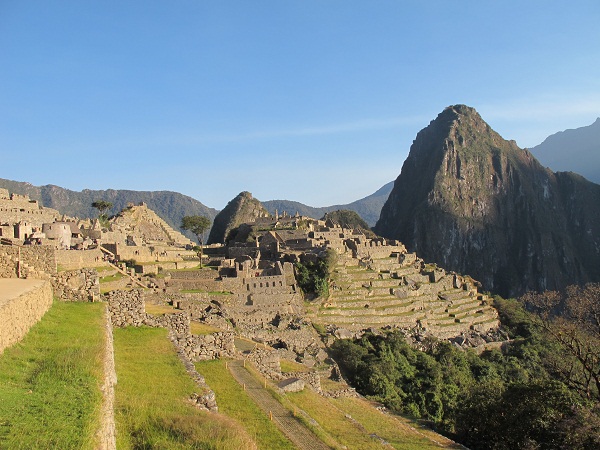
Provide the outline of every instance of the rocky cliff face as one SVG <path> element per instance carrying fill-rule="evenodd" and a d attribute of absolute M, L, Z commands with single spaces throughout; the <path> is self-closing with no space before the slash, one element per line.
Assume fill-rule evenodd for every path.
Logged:
<path fill-rule="evenodd" d="M 269 213 L 257 199 L 253 198 L 252 194 L 248 192 L 242 192 L 227 204 L 225 208 L 217 214 L 213 223 L 208 240 L 208 244 L 220 243 L 224 243 L 228 238 L 229 233 L 240 225 L 247 222 L 252 222 L 258 217 L 264 217 L 269 216 Z"/>
<path fill-rule="evenodd" d="M 418 133 L 375 228 L 377 233 L 387 237 L 399 239 L 410 249 L 426 260 L 433 261 L 451 270 L 470 275 L 482 282 L 485 289 L 507 296 L 518 295 L 527 290 L 557 289 L 570 284 L 600 280 L 600 187 L 572 173 L 554 173 L 540 165 L 530 152 L 519 148 L 514 141 L 506 141 L 486 124 L 474 109 L 463 105 L 456 105 L 445 109 L 430 125 Z"/>

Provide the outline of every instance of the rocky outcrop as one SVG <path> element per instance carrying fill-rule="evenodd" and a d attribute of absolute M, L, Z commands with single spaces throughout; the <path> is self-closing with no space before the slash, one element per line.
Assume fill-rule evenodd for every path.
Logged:
<path fill-rule="evenodd" d="M 572 173 L 554 173 L 540 165 L 530 152 L 519 148 L 514 141 L 506 141 L 486 124 L 474 109 L 463 105 L 447 107 L 428 127 L 418 133 L 375 229 L 378 234 L 399 240 L 425 260 L 435 262 L 450 270 L 470 275 L 482 282 L 484 289 L 506 296 L 518 295 L 528 290 L 558 289 L 573 284 L 600 280 L 600 187 Z"/>
<path fill-rule="evenodd" d="M 224 243 L 231 238 L 230 232 L 242 224 L 252 222 L 258 217 L 268 217 L 269 213 L 257 199 L 253 198 L 251 193 L 247 192 L 242 192 L 227 204 L 227 206 L 215 217 L 211 231 L 208 240 L 208 244 Z"/>

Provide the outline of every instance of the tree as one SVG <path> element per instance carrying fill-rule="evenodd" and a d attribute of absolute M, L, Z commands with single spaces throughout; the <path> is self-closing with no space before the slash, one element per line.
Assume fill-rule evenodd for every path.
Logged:
<path fill-rule="evenodd" d="M 199 243 L 199 250 L 198 254 L 200 259 L 200 267 L 202 267 L 203 245 L 203 238 L 204 234 L 209 228 L 211 224 L 211 220 L 209 218 L 202 216 L 186 216 L 182 218 L 182 222 L 180 226 L 181 230 L 186 230 L 191 232 L 196 236 Z"/>
<path fill-rule="evenodd" d="M 97 200 L 99 201 L 94 201 L 91 205 L 91 206 L 99 211 L 99 219 L 101 222 L 106 221 L 107 217 L 105 213 L 107 213 L 105 212 L 113 207 L 113 203 L 107 201 L 101 200 Z"/>
<path fill-rule="evenodd" d="M 600 283 L 590 283 L 583 287 L 571 286 L 563 293 L 548 291 L 540 294 L 536 293 L 528 293 L 521 299 L 529 309 L 534 310 L 536 323 L 546 334 L 550 341 L 556 345 L 556 351 L 548 355 L 547 362 L 550 371 L 572 389 L 576 391 L 584 398 L 600 403 Z"/>

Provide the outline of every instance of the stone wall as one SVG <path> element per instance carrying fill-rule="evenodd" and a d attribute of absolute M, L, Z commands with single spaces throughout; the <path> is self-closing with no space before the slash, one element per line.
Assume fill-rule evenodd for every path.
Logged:
<path fill-rule="evenodd" d="M 94 269 L 80 269 L 78 270 L 61 272 L 53 276 L 51 280 L 54 291 L 54 295 L 58 298 L 64 301 L 95 301 L 100 299 L 99 279 L 98 272 Z"/>
<path fill-rule="evenodd" d="M 32 325 L 39 321 L 51 306 L 53 301 L 52 289 L 50 282 L 43 280 L 0 279 L 0 354 L 7 347 L 21 340 L 27 333 Z M 13 297 L 10 293 L 14 293 Z"/>
<path fill-rule="evenodd" d="M 6 201 L 5 203 L 0 205 L 0 217 L 2 222 L 12 224 L 17 223 L 22 221 L 30 223 L 36 227 L 40 227 L 45 223 L 51 223 L 60 218 L 60 215 L 58 211 L 50 208 L 38 209 L 28 209 L 16 207 Z M 33 208 L 38 208 L 37 203 Z"/>
<path fill-rule="evenodd" d="M 218 272 L 212 269 L 207 268 L 193 271 L 172 272 L 174 273 L 169 272 L 165 275 L 169 275 L 173 278 L 184 280 L 196 280 L 200 279 L 205 280 L 214 280 L 219 276 Z M 196 266 L 199 264 L 196 262 Z"/>
<path fill-rule="evenodd" d="M 198 336 L 190 334 L 190 315 L 185 312 L 156 316 L 145 313 L 145 302 L 142 290 L 133 290 L 129 291 L 112 291 L 107 294 L 108 306 L 113 325 L 117 327 L 134 326 L 145 326 L 167 328 L 170 332 L 174 344 L 192 361 L 196 361 L 228 356 L 232 356 L 235 352 L 233 333 L 224 332 Z"/>
<path fill-rule="evenodd" d="M 281 380 L 285 378 L 281 372 L 280 359 L 278 353 L 273 350 L 269 350 L 257 347 L 248 355 L 247 359 L 252 362 L 259 371 L 261 373 L 268 378 L 275 380 Z"/>
<path fill-rule="evenodd" d="M 113 325 L 119 327 L 144 325 L 154 327 L 163 327 L 169 329 L 169 337 L 173 344 L 188 373 L 201 389 L 200 393 L 194 393 L 190 399 L 197 407 L 211 411 L 218 411 L 216 396 L 206 383 L 204 379 L 195 369 L 193 361 L 208 359 L 224 356 L 232 356 L 235 351 L 233 333 L 215 333 L 214 335 L 194 336 L 190 334 L 190 317 L 185 313 L 167 314 L 163 316 L 153 316 L 145 312 L 145 303 L 142 289 L 130 291 L 112 291 L 107 294 L 108 308 Z"/>
<path fill-rule="evenodd" d="M 20 271 L 20 278 L 33 278 L 48 279 L 50 274 L 55 274 L 57 270 L 56 257 L 56 249 L 52 246 L 41 246 L 37 245 L 25 246 L 12 246 L 0 245 L 0 278 L 17 278 Z"/>
<path fill-rule="evenodd" d="M 108 262 L 103 260 L 103 254 L 99 248 L 94 249 L 80 250 L 56 250 L 56 262 L 62 269 L 69 270 L 75 270 L 83 268 L 87 268 L 105 266 L 109 266 Z"/>
<path fill-rule="evenodd" d="M 209 360 L 227 357 L 231 357 L 235 355 L 234 335 L 232 332 L 220 332 L 216 333 L 203 335 L 188 335 L 177 339 L 177 346 L 183 349 L 190 360 L 195 361 Z"/>

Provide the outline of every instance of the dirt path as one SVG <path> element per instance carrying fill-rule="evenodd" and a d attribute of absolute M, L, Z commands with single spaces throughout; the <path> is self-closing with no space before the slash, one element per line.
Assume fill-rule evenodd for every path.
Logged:
<path fill-rule="evenodd" d="M 229 361 L 228 367 L 236 381 L 245 387 L 247 393 L 262 410 L 267 414 L 272 413 L 273 421 L 280 429 L 299 449 L 306 450 L 327 450 L 330 448 L 321 441 L 308 429 L 273 397 L 243 366 L 243 361 Z"/>

